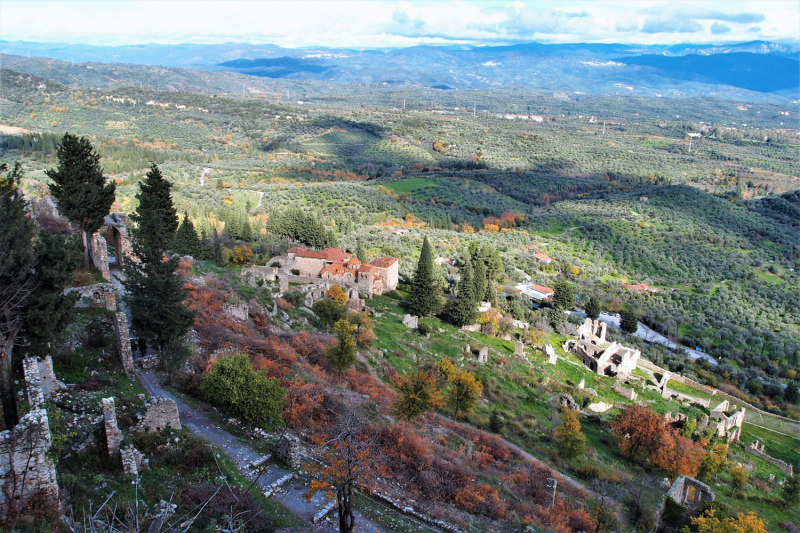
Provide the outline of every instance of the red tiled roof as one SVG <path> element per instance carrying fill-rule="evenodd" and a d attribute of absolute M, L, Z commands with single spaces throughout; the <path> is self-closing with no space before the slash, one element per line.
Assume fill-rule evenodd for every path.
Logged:
<path fill-rule="evenodd" d="M 350 265 L 359 265 L 361 264 L 360 260 L 356 257 L 352 257 L 346 261 L 345 264 Z"/>
<path fill-rule="evenodd" d="M 292 247 L 286 252 L 289 253 L 296 253 L 301 252 L 306 250 L 306 248 L 302 247 Z"/>
<path fill-rule="evenodd" d="M 358 268 L 358 272 L 369 272 L 371 271 L 373 267 L 369 264 L 363 264 Z"/>
<path fill-rule="evenodd" d="M 529 286 L 532 290 L 534 290 L 543 293 L 554 293 L 553 289 L 548 288 L 540 285 L 533 284 Z"/>
<path fill-rule="evenodd" d="M 650 290 L 650 288 L 647 284 L 643 283 L 638 283 L 640 284 L 630 285 L 625 285 L 625 289 L 641 292 Z"/>
<path fill-rule="evenodd" d="M 541 252 L 538 252 L 534 254 L 535 258 L 540 261 L 552 261 L 552 258 Z"/>
<path fill-rule="evenodd" d="M 296 257 L 323 259 L 333 262 L 341 262 L 350 257 L 350 254 L 335 248 L 326 248 L 321 251 L 314 251 L 302 249 L 296 253 Z"/>
<path fill-rule="evenodd" d="M 326 258 L 331 261 L 336 261 L 340 262 L 345 260 L 352 255 L 340 249 L 334 248 L 326 248 L 322 250 L 322 254 L 326 254 Z"/>
<path fill-rule="evenodd" d="M 368 264 L 381 268 L 387 268 L 395 264 L 398 260 L 397 258 L 388 256 L 384 256 L 373 260 Z"/>

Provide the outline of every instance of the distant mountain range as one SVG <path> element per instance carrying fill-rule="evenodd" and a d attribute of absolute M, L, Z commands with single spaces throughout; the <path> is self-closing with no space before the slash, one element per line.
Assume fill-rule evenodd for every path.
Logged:
<path fill-rule="evenodd" d="M 580 43 L 551 45 L 532 43 L 507 46 L 418 46 L 398 49 L 360 50 L 319 48 L 309 49 L 289 49 L 276 46 L 235 43 L 204 45 L 164 45 L 156 44 L 112 47 L 0 41 L 0 53 L 22 56 L 44 57 L 82 63 L 122 63 L 179 67 L 215 71 L 225 71 L 276 79 L 309 79 L 347 83 L 413 84 L 442 89 L 481 89 L 517 86 L 577 94 L 626 94 L 668 96 L 712 96 L 748 100 L 786 101 L 800 97 L 800 49 L 782 44 L 758 41 L 728 45 L 686 45 L 658 46 Z"/>

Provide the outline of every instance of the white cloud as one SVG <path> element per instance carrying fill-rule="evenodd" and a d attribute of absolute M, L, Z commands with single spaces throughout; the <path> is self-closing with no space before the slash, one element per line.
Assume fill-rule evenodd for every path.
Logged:
<path fill-rule="evenodd" d="M 207 43 L 234 42 L 269 43 L 289 47 L 323 46 L 360 48 L 405 46 L 427 43 L 499 44 L 530 41 L 547 42 L 616 42 L 646 44 L 672 44 L 682 42 L 732 42 L 759 39 L 798 43 L 800 32 L 800 3 L 777 0 L 752 1 L 648 0 L 633 2 L 625 0 L 548 0 L 536 1 L 443 0 L 435 2 L 383 0 L 291 1 L 220 1 L 133 0 L 75 1 L 3 0 L 0 4 L 0 39 L 109 45 L 152 43 Z"/>

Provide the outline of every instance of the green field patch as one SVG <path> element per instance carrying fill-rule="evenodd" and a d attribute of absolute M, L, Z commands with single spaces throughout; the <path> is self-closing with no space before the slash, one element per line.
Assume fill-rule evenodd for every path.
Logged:
<path fill-rule="evenodd" d="M 669 380 L 667 384 L 668 388 L 675 391 L 695 398 L 704 399 L 711 399 L 712 395 L 695 388 L 689 385 L 678 382 L 677 381 Z"/>
<path fill-rule="evenodd" d="M 385 187 L 397 193 L 408 192 L 415 191 L 415 190 L 430 186 L 435 186 L 436 183 L 425 178 L 408 178 L 410 179 L 399 180 L 391 182 L 385 185 Z"/>

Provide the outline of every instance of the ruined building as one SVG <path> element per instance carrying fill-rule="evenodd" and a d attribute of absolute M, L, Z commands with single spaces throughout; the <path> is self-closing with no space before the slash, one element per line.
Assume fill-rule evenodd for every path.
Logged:
<path fill-rule="evenodd" d="M 616 342 L 607 343 L 606 338 L 607 326 L 604 322 L 587 318 L 578 330 L 578 339 L 570 339 L 564 344 L 564 349 L 576 354 L 589 369 L 598 374 L 608 376 L 626 375 L 631 374 L 636 367 L 641 354 L 639 350 L 626 347 Z"/>

